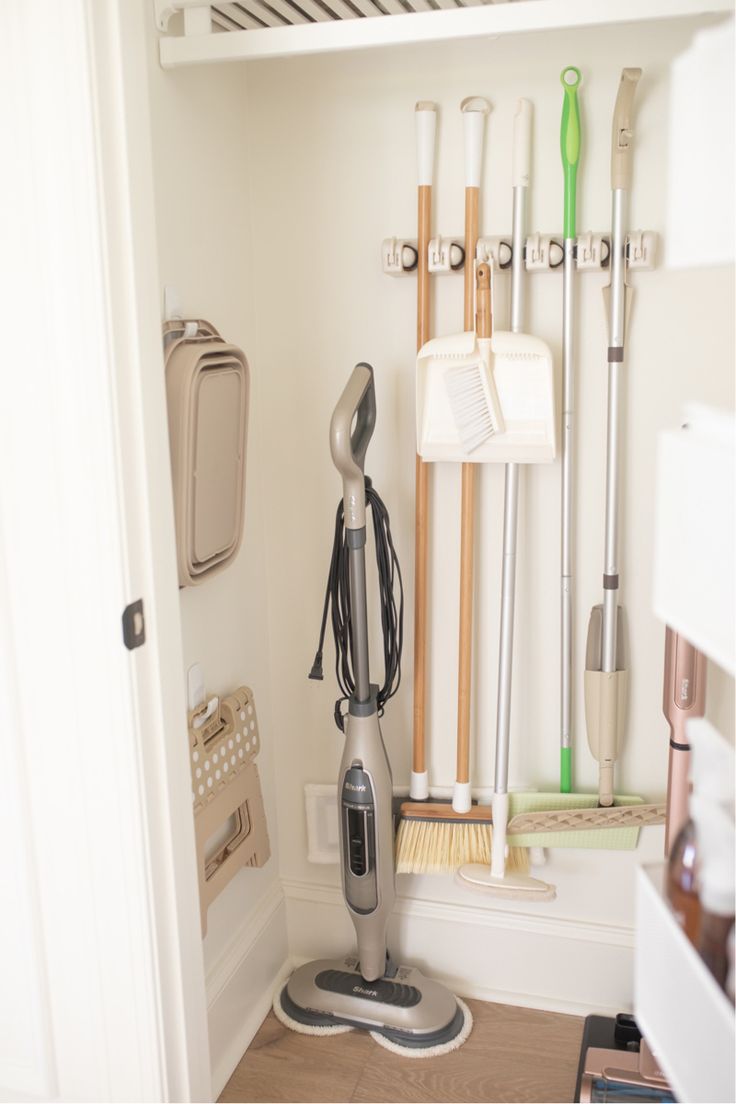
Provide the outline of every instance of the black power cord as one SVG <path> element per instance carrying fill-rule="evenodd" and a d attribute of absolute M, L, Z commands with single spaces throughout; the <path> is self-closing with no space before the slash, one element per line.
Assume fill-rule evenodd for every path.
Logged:
<path fill-rule="evenodd" d="M 383 714 L 385 704 L 398 690 L 401 679 L 401 656 L 403 644 L 403 622 L 404 600 L 402 575 L 391 535 L 389 512 L 373 486 L 370 479 L 365 477 L 366 507 L 370 508 L 373 524 L 380 603 L 384 666 L 384 682 L 378 691 L 377 700 L 379 716 Z M 332 553 L 326 589 L 318 649 L 309 675 L 310 679 L 323 680 L 323 650 L 328 614 L 331 606 L 331 618 L 336 654 L 336 675 L 342 696 L 335 702 L 335 720 L 340 731 L 345 730 L 341 704 L 351 697 L 355 689 L 350 623 L 351 607 L 350 599 L 348 550 L 344 526 L 344 510 L 342 498 L 337 508 Z"/>

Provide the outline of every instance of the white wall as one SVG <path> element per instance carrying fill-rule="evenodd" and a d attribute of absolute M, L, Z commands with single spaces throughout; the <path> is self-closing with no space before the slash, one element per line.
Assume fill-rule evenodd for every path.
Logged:
<path fill-rule="evenodd" d="M 244 544 L 233 566 L 200 586 L 179 591 L 185 670 L 196 661 L 202 665 L 209 692 L 226 695 L 244 682 L 254 690 L 262 744 L 258 764 L 264 792 L 272 856 L 262 869 L 241 869 L 210 908 L 204 945 L 214 1089 L 216 1095 L 247 1044 L 253 1001 L 268 989 L 287 956 L 284 903 L 278 879 L 278 846 L 273 767 L 275 737 L 270 691 L 263 490 L 265 424 L 262 374 L 253 353 L 253 276 L 249 224 L 249 170 L 248 117 L 244 69 L 236 67 L 165 72 L 159 67 L 151 11 L 146 3 L 158 250 L 161 282 L 177 287 L 185 316 L 206 318 L 251 358 L 251 414 L 248 446 Z M 186 728 L 181 729 L 182 750 L 186 747 Z M 252 1030 L 266 1011 L 262 1008 Z"/>
<path fill-rule="evenodd" d="M 577 63 L 585 73 L 580 95 L 584 133 L 578 208 L 580 229 L 606 230 L 610 223 L 609 158 L 611 115 L 621 66 L 640 65 L 645 69 L 638 94 L 632 225 L 664 233 L 669 61 L 690 41 L 689 23 L 566 33 L 258 63 L 250 66 L 241 101 L 251 126 L 252 246 L 256 376 L 262 380 L 262 406 L 256 416 L 264 436 L 264 481 L 272 687 L 282 871 L 290 903 L 292 951 L 308 956 L 341 939 L 322 934 L 330 916 L 348 941 L 337 911 L 337 868 L 307 864 L 302 786 L 334 779 L 342 741 L 331 719 L 335 693 L 330 644 L 322 686 L 306 681 L 317 639 L 339 482 L 330 462 L 327 433 L 331 409 L 355 361 L 366 359 L 377 369 L 378 424 L 367 467 L 389 508 L 407 586 L 404 685 L 388 709 L 383 728 L 398 785 L 408 781 L 411 734 L 415 284 L 412 278 L 393 280 L 380 272 L 380 242 L 386 235 L 413 236 L 415 227 L 414 102 L 434 98 L 441 108 L 434 227 L 446 234 L 462 232 L 463 218 L 460 101 L 466 94 L 486 94 L 493 103 L 487 134 L 481 232 L 495 234 L 511 229 L 510 140 L 516 97 L 528 96 L 535 104 L 534 162 L 529 229 L 560 230 L 562 201 L 559 132 L 562 66 Z M 617 791 L 661 799 L 666 786 L 667 736 L 661 710 L 663 631 L 650 610 L 655 440 L 659 428 L 677 423 L 685 398 L 731 406 L 733 273 L 724 269 L 636 274 L 626 379 L 621 598 L 629 623 L 631 699 L 627 741 L 617 774 Z M 521 504 L 511 771 L 513 784 L 554 789 L 558 780 L 559 499 L 560 463 L 526 474 Z M 601 599 L 606 376 L 603 275 L 585 274 L 578 281 L 576 621 L 575 787 L 594 792 L 598 770 L 586 747 L 581 672 L 589 608 Z M 570 922 L 579 941 L 608 931 L 608 944 L 632 945 L 635 864 L 661 856 L 662 830 L 643 831 L 638 853 L 557 850 L 544 876 L 558 886 L 558 899 L 524 918 L 514 906 L 509 928 Z M 437 465 L 433 473 L 431 658 L 429 720 L 431 778 L 435 785 L 450 785 L 454 763 L 459 515 L 457 468 Z M 492 784 L 502 504 L 501 471 L 488 468 L 480 475 L 472 777 L 478 786 Z M 551 344 L 560 368 L 561 275 L 541 274 L 528 279 L 528 327 Z M 475 898 L 446 878 L 400 879 L 399 892 L 414 899 L 479 909 L 493 925 L 504 906 Z M 462 328 L 462 279 L 443 276 L 435 282 L 435 333 Z M 558 1001 L 584 1001 L 596 979 L 581 987 L 582 965 L 553 982 L 549 958 L 537 968 L 539 992 L 557 990 Z M 490 970 L 488 956 L 470 962 L 445 949 L 438 933 L 435 969 L 461 979 L 463 971 Z M 619 1004 L 630 992 L 625 968 L 616 968 L 620 981 L 601 980 L 598 1004 Z M 419 918 L 400 924 L 400 953 L 416 957 Z M 507 317 L 507 288 L 503 277 L 496 288 L 497 326 Z M 309 912 L 314 898 L 334 911 Z M 731 689 L 727 682 L 720 692 L 720 711 Z M 518 989 L 531 983 L 522 969 Z"/>

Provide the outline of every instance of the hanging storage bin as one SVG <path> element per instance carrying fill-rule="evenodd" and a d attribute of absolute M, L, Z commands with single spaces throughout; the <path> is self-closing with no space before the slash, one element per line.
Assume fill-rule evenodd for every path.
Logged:
<path fill-rule="evenodd" d="M 166 344 L 166 379 L 179 579 L 180 586 L 193 586 L 226 566 L 235 557 L 243 537 L 245 470 L 249 397 L 249 366 L 242 350 L 224 341 L 210 322 L 168 322 L 163 330 Z"/>

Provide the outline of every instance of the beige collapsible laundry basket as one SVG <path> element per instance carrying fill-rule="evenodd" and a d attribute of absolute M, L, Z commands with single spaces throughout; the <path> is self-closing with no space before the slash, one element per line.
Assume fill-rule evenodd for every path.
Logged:
<path fill-rule="evenodd" d="M 243 534 L 245 471 L 249 398 L 249 365 L 242 350 L 225 342 L 211 324 L 202 320 L 195 323 L 169 322 L 164 327 L 167 397 L 176 530 L 179 585 L 192 586 L 228 565 L 239 549 Z"/>
<path fill-rule="evenodd" d="M 221 701 L 210 717 L 205 704 L 199 706 L 189 713 L 189 742 L 202 934 L 206 934 L 208 907 L 242 867 L 262 867 L 270 857 L 270 845 L 265 811 L 256 759 L 261 746 L 253 694 L 250 688 L 242 686 Z"/>

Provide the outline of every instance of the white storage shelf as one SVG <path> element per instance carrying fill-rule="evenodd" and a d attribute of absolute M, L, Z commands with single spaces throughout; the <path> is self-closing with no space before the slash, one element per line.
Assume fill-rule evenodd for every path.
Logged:
<path fill-rule="evenodd" d="M 637 938 L 635 968 L 635 1013 L 639 1026 L 655 1052 L 677 1098 L 687 1103 L 732 1104 L 736 1098 L 735 1069 L 735 1020 L 733 1007 L 676 921 L 663 892 L 665 868 L 663 864 L 640 868 L 637 896 Z"/>
<path fill-rule="evenodd" d="M 160 41 L 160 57 L 163 67 L 212 62 L 255 59 L 487 36 L 494 37 L 510 34 L 694 17 L 706 17 L 733 12 L 732 0 L 517 0 L 495 3 L 491 0 L 242 0 L 238 3 L 208 3 L 197 0 L 156 0 L 157 22 L 166 31 L 172 13 L 185 10 L 184 33 L 165 34 Z"/>

